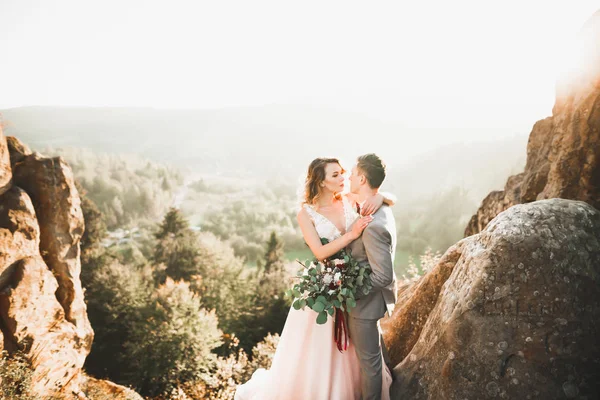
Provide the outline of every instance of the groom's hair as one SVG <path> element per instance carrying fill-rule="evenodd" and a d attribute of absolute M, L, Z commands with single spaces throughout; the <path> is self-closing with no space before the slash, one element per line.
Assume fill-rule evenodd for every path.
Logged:
<path fill-rule="evenodd" d="M 378 156 L 373 153 L 365 154 L 357 158 L 357 167 L 365 176 L 369 185 L 373 189 L 378 189 L 381 185 L 385 178 L 386 174 L 386 166 L 383 162 Z"/>

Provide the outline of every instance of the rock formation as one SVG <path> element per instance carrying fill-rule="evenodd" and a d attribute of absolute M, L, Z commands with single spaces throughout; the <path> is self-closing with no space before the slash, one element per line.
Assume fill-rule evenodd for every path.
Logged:
<path fill-rule="evenodd" d="M 10 353 L 20 350 L 27 356 L 33 368 L 32 389 L 39 397 L 85 398 L 82 386 L 106 387 L 112 385 L 111 393 L 117 393 L 115 384 L 92 382 L 81 371 L 92 344 L 93 332 L 88 319 L 80 279 L 80 257 L 79 242 L 84 231 L 84 223 L 79 197 L 70 168 L 61 157 L 49 158 L 32 152 L 15 138 L 5 138 L 0 128 L 0 313 L 1 347 Z"/>
<path fill-rule="evenodd" d="M 584 202 L 560 199 L 550 199 L 512 207 L 499 215 L 480 233 L 464 239 L 448 250 L 435 268 L 412 287 L 386 326 L 385 340 L 389 347 L 396 378 L 393 388 L 393 398 L 427 399 L 538 398 L 542 399 L 593 398 L 600 396 L 600 220 L 600 212 Z"/>
<path fill-rule="evenodd" d="M 600 209 L 600 10 L 585 24 L 578 38 L 581 54 L 573 69 L 565 72 L 557 84 L 557 96 L 552 116 L 537 122 L 532 129 L 527 148 L 527 160 L 524 172 L 509 178 L 503 191 L 493 191 L 484 199 L 480 208 L 470 221 L 465 230 L 465 237 L 481 231 L 496 215 L 514 205 L 550 198 L 564 198 L 584 201 Z"/>
<path fill-rule="evenodd" d="M 496 398 L 541 399 L 600 398 L 600 223 L 600 56 L 600 11 L 584 25 L 581 36 L 584 61 L 579 68 L 559 81 L 553 115 L 536 123 L 530 136 L 527 151 L 527 164 L 523 173 L 509 177 L 504 190 L 489 193 L 465 230 L 465 238 L 447 250 L 435 267 L 417 282 L 404 284 L 393 316 L 381 323 L 396 378 L 392 390 L 392 399 L 473 399 Z"/>
<path fill-rule="evenodd" d="M 4 194 L 10 187 L 11 183 L 12 175 L 10 158 L 8 149 L 8 145 L 6 141 L 2 132 L 2 128 L 0 125 L 0 195 Z"/>

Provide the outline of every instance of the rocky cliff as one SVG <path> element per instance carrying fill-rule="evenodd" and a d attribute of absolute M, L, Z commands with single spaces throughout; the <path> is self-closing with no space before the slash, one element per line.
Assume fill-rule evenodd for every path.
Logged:
<path fill-rule="evenodd" d="M 393 399 L 472 399 L 495 398 L 543 399 L 600 398 L 600 213 L 600 112 L 600 11 L 586 23 L 581 34 L 583 56 L 578 68 L 557 83 L 557 97 L 552 116 L 536 123 L 529 139 L 525 172 L 508 178 L 504 191 L 490 192 L 466 228 L 464 239 L 448 249 L 434 268 L 417 282 L 403 284 L 394 315 L 382 323 L 396 379 L 392 389 Z"/>
<path fill-rule="evenodd" d="M 524 172 L 508 178 L 504 190 L 491 192 L 483 201 L 477 213 L 473 216 L 465 230 L 465 237 L 481 231 L 496 215 L 514 205 L 550 198 L 564 198 L 584 201 L 600 209 L 600 10 L 582 28 L 577 44 L 580 50 L 579 59 L 574 61 L 574 66 L 561 77 L 557 83 L 557 96 L 551 117 L 536 122 L 530 135 L 527 148 L 527 160 Z"/>
<path fill-rule="evenodd" d="M 87 317 L 80 277 L 80 240 L 85 228 L 79 195 L 75 186 L 72 171 L 62 158 L 48 158 L 31 151 L 14 137 L 5 138 L 0 128 L 0 340 L 0 347 L 10 353 L 20 350 L 27 356 L 33 368 L 32 389 L 39 397 L 86 398 L 83 387 L 108 387 L 86 377 L 81 368 L 92 346 L 93 331 Z M 115 394 L 115 384 L 110 389 Z"/>

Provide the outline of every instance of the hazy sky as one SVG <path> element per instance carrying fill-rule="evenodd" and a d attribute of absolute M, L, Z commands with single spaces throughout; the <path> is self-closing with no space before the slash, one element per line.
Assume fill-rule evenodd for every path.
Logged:
<path fill-rule="evenodd" d="M 569 41 L 599 6 L 598 1 L 586 0 L 424 1 L 366 2 L 334 1 L 159 1 L 63 1 L 1 0 L 0 5 L 0 47 L 2 51 L 0 109 L 28 105 L 139 106 L 178 108 L 213 108 L 279 103 L 320 105 L 361 112 L 418 129 L 452 128 L 459 139 L 484 134 L 494 136 L 528 133 L 534 122 L 550 114 L 554 98 L 554 80 L 568 58 Z"/>

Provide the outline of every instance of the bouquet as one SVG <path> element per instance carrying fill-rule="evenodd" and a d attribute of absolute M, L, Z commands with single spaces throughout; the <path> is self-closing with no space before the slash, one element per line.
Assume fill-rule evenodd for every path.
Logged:
<path fill-rule="evenodd" d="M 316 324 L 326 324 L 329 315 L 335 318 L 335 339 L 340 351 L 347 349 L 347 334 L 345 314 L 356 306 L 355 295 L 361 293 L 367 295 L 372 288 L 370 278 L 371 270 L 369 264 L 361 266 L 351 255 L 350 250 L 343 249 L 330 258 L 320 261 L 316 259 L 308 260 L 304 263 L 298 261 L 302 266 L 297 275 L 299 282 L 286 292 L 286 296 L 294 298 L 293 305 L 295 310 L 303 309 L 307 306 L 317 313 Z M 321 238 L 322 244 L 328 244 L 328 239 Z"/>

